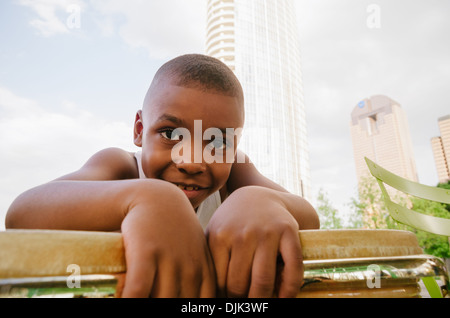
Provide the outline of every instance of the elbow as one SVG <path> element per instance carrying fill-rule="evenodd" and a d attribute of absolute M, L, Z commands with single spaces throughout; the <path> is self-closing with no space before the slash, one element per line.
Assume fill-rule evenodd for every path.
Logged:
<path fill-rule="evenodd" d="M 14 220 L 10 217 L 7 216 L 5 220 L 5 229 L 15 229 L 20 228 L 14 224 L 16 224 Z"/>
<path fill-rule="evenodd" d="M 5 219 L 5 228 L 7 229 L 11 229 L 18 228 L 18 224 L 15 209 L 11 206 L 8 210 Z"/>
<path fill-rule="evenodd" d="M 320 220 L 318 214 L 315 209 L 310 203 L 305 200 L 304 201 L 303 211 L 302 215 L 301 220 L 299 220 L 300 229 L 305 230 L 315 230 L 320 229 Z"/>
<path fill-rule="evenodd" d="M 20 204 L 17 203 L 16 200 L 11 205 L 8 210 L 6 214 L 5 221 L 5 228 L 8 229 L 16 229 L 21 227 L 20 222 L 21 218 L 20 217 Z"/>
<path fill-rule="evenodd" d="M 313 215 L 311 225 L 311 229 L 316 229 L 316 230 L 320 229 L 320 220 L 318 215 L 316 211 L 315 210 L 314 208 L 313 210 Z"/>
<path fill-rule="evenodd" d="M 314 207 L 313 208 L 311 204 L 310 206 L 311 212 L 311 229 L 320 229 L 320 221 L 319 216 L 317 212 Z"/>
<path fill-rule="evenodd" d="M 24 198 L 24 193 L 14 200 L 7 211 L 5 219 L 5 229 L 11 229 L 28 228 L 26 220 L 30 218 L 25 214 L 30 211 L 28 203 L 26 205 L 26 198 Z"/>

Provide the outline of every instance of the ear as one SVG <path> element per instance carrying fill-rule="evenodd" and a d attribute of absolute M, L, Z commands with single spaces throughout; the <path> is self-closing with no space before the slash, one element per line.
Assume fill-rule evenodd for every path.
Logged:
<path fill-rule="evenodd" d="M 134 144 L 139 147 L 142 147 L 142 143 L 143 125 L 142 114 L 142 110 L 138 110 L 136 114 L 134 125 Z"/>

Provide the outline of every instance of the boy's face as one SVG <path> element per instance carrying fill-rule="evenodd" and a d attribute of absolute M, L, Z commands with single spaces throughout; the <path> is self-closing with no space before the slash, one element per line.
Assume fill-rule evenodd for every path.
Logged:
<path fill-rule="evenodd" d="M 135 122 L 134 133 L 135 145 L 142 147 L 142 168 L 147 178 L 161 179 L 172 183 L 180 187 L 187 196 L 194 208 L 198 207 L 207 197 L 224 186 L 230 174 L 232 163 L 230 153 L 233 159 L 237 145 L 236 135 L 226 134 L 226 130 L 231 131 L 240 131 L 244 123 L 243 106 L 237 97 L 228 96 L 212 91 L 205 91 L 200 89 L 177 86 L 170 83 L 161 83 L 146 101 L 142 111 L 138 111 Z M 214 132 L 223 131 L 221 138 L 217 138 L 217 134 L 213 135 L 204 132 L 209 128 L 216 128 Z M 225 155 L 228 150 L 228 161 Z M 215 159 L 211 160 L 210 153 Z"/>

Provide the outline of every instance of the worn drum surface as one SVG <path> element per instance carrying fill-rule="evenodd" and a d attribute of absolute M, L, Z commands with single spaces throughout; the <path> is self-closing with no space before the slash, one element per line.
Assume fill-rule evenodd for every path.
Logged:
<path fill-rule="evenodd" d="M 448 274 L 442 261 L 434 256 L 424 255 L 414 234 L 406 231 L 388 230 L 315 230 L 313 231 L 300 231 L 299 235 L 302 246 L 304 258 L 304 282 L 297 297 L 338 297 L 342 298 L 351 297 L 375 297 L 392 298 L 419 297 L 421 290 L 419 284 L 419 279 L 438 277 L 443 285 L 443 295 L 449 289 Z"/>
<path fill-rule="evenodd" d="M 299 290 L 298 297 L 418 297 L 420 290 L 418 283 L 421 278 L 439 277 L 443 283 L 443 290 L 449 290 L 448 275 L 442 262 L 435 257 L 423 254 L 413 233 L 403 231 L 383 230 L 312 230 L 298 232 L 302 247 L 304 263 L 304 281 Z M 72 231 L 24 230 L 7 230 L 0 233 L 0 297 L 120 297 L 121 291 L 126 273 L 126 266 L 122 238 L 120 233 Z"/>
<path fill-rule="evenodd" d="M 126 267 L 122 237 L 120 233 L 77 231 L 39 230 L 7 230 L 0 233 L 0 297 L 119 297 L 126 271 Z"/>

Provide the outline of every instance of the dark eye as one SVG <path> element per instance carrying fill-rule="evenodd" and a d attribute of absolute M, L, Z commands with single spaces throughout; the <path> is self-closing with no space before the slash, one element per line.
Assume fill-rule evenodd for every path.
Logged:
<path fill-rule="evenodd" d="M 208 145 L 211 149 L 219 150 L 223 150 L 227 148 L 228 148 L 228 146 L 226 140 L 223 138 L 215 138 L 215 139 L 211 141 Z"/>
<path fill-rule="evenodd" d="M 181 135 L 177 130 L 173 129 L 166 129 L 160 132 L 160 133 L 162 137 L 169 140 L 176 141 L 181 140 Z"/>
<path fill-rule="evenodd" d="M 218 138 L 220 139 L 215 139 L 213 142 L 215 149 L 225 149 L 227 147 L 226 143 L 227 142 L 223 139 Z"/>

